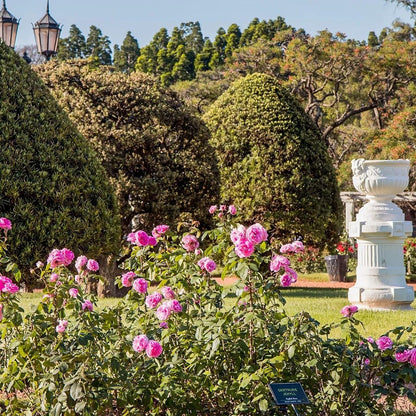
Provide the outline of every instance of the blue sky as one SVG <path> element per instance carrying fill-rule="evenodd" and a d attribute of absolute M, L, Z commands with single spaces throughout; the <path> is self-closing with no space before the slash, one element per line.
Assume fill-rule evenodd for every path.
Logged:
<path fill-rule="evenodd" d="M 60 0 L 50 0 L 50 13 L 63 27 L 62 37 L 67 36 L 70 24 L 76 24 L 86 37 L 92 24 L 99 27 L 104 35 L 110 38 L 112 45 L 121 43 L 129 30 L 138 41 L 140 46 L 147 45 L 159 28 L 166 27 L 170 33 L 174 26 L 179 26 L 181 22 L 199 21 L 204 35 L 213 40 L 219 27 L 227 29 L 230 24 L 237 23 L 243 30 L 255 16 L 262 20 L 274 19 L 278 16 L 284 17 L 287 23 L 297 28 L 303 28 L 312 35 L 323 29 L 327 29 L 333 32 L 341 31 L 351 38 L 366 40 L 369 31 L 379 32 L 398 18 L 410 23 L 410 15 L 404 8 L 383 0 L 217 0 Z M 7 9 L 16 17 L 21 19 L 16 44 L 17 46 L 34 44 L 32 25 L 44 15 L 46 8 L 46 0 L 6 0 Z"/>

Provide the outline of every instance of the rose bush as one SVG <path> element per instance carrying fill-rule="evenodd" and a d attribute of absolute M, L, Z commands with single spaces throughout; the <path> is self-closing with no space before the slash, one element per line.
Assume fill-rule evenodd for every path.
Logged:
<path fill-rule="evenodd" d="M 137 232 L 129 236 L 130 255 L 123 265 L 125 270 L 118 283 L 129 291 L 114 307 L 97 308 L 96 298 L 86 292 L 87 281 L 98 278 L 96 261 L 82 256 L 75 259 L 70 249 L 53 249 L 45 266 L 40 262 L 36 270 L 45 285 L 44 297 L 38 306 L 29 312 L 21 309 L 15 283 L 7 279 L 9 289 L 0 291 L 1 331 L 1 362 L 0 389 L 5 394 L 0 410 L 8 415 L 176 415 L 238 415 L 275 414 L 267 383 L 300 381 L 311 401 L 301 412 L 306 415 L 376 415 L 391 414 L 395 399 L 401 394 L 416 399 L 408 384 L 416 381 L 416 351 L 412 348 L 414 327 L 397 328 L 376 340 L 362 338 L 357 331 L 356 307 L 343 308 L 340 322 L 321 327 L 306 311 L 290 317 L 285 312 L 281 286 L 291 285 L 297 275 L 284 251 L 301 249 L 300 243 L 291 243 L 280 252 L 274 252 L 268 242 L 267 232 L 259 223 L 248 227 L 232 223 L 236 208 L 221 207 L 218 226 L 213 230 L 202 233 L 192 224 L 179 224 L 177 235 L 166 227 L 155 228 L 150 245 L 148 232 Z M 210 274 L 220 266 L 223 278 L 234 274 L 239 280 L 230 287 L 220 286 Z M 341 339 L 332 339 L 331 332 L 334 327 L 341 327 L 345 336 Z M 399 343 L 403 334 L 410 334 L 409 344 Z M 226 259 L 221 266 L 212 259 Z M 383 396 L 387 397 L 382 406 L 378 400 Z M 219 215 L 212 207 L 211 215 Z"/>

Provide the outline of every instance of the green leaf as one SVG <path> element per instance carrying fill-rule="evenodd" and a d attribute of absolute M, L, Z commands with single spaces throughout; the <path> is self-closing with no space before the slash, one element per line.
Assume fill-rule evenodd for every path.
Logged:
<path fill-rule="evenodd" d="M 70 391 L 70 395 L 74 400 L 78 400 L 80 398 L 84 396 L 82 385 L 82 384 L 78 381 L 71 385 Z"/>
<path fill-rule="evenodd" d="M 212 357 L 214 355 L 218 348 L 220 344 L 220 338 L 216 338 L 213 342 L 211 350 L 210 357 Z"/>
<path fill-rule="evenodd" d="M 265 399 L 263 399 L 259 401 L 259 406 L 260 410 L 264 412 L 268 410 L 268 401 Z"/>
<path fill-rule="evenodd" d="M 76 403 L 74 409 L 76 413 L 82 413 L 87 403 L 86 401 L 81 401 Z"/>

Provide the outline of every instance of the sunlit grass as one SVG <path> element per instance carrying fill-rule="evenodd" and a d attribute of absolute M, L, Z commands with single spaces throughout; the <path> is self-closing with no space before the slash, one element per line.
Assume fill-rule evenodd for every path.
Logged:
<path fill-rule="evenodd" d="M 303 311 L 307 312 L 322 325 L 334 322 L 339 322 L 342 317 L 340 311 L 342 307 L 349 304 L 348 299 L 348 289 L 306 288 L 293 287 L 282 289 L 282 293 L 286 301 L 284 308 L 288 314 L 292 316 Z M 361 310 L 355 315 L 364 325 L 359 327 L 360 333 L 364 336 L 378 337 L 387 331 L 398 326 L 408 326 L 412 321 L 416 321 L 416 302 L 412 303 L 413 310 L 397 311 L 377 311 Z M 21 295 L 21 304 L 27 313 L 35 308 L 42 298 L 43 293 L 26 293 Z M 113 298 L 98 299 L 98 309 L 116 305 L 119 299 Z M 324 281 L 328 281 L 328 276 L 325 274 L 313 274 L 309 280 L 319 281 L 325 277 Z M 332 333 L 332 336 L 337 337 L 342 335 L 339 329 Z M 229 306 L 235 302 L 235 299 L 231 298 L 225 304 Z M 308 276 L 301 276 L 302 280 Z"/>
<path fill-rule="evenodd" d="M 312 317 L 322 324 L 327 324 L 333 322 L 338 322 L 343 317 L 340 313 L 342 307 L 349 304 L 348 297 L 348 289 L 342 289 L 302 288 L 289 288 L 282 291 L 286 301 L 285 309 L 289 315 L 294 315 L 299 312 L 304 311 L 309 312 Z M 364 324 L 358 328 L 360 332 L 365 337 L 378 337 L 387 331 L 396 327 L 409 325 L 412 321 L 416 321 L 416 309 L 411 310 L 381 311 L 361 310 L 354 316 Z M 340 331 L 337 331 L 332 334 L 337 337 L 341 335 Z M 416 302 L 414 302 L 411 307 L 416 308 Z"/>

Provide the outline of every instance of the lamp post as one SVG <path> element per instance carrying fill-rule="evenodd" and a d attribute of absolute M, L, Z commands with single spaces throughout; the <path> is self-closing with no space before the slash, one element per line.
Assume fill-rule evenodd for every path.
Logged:
<path fill-rule="evenodd" d="M 49 0 L 47 0 L 47 6 L 46 13 L 41 19 L 36 22 L 33 26 L 38 52 L 46 57 L 46 60 L 49 61 L 52 55 L 56 55 L 58 47 L 58 43 L 61 30 L 61 26 L 53 19 L 49 13 Z"/>
<path fill-rule="evenodd" d="M 17 31 L 20 19 L 16 19 L 12 14 L 10 14 L 6 8 L 5 0 L 2 0 L 2 8 L 0 11 L 0 38 L 8 47 L 14 48 L 16 39 Z"/>

